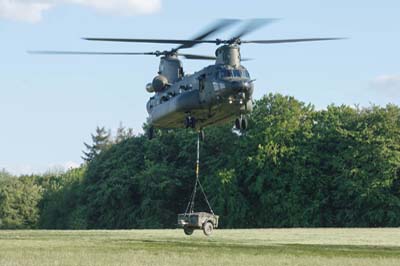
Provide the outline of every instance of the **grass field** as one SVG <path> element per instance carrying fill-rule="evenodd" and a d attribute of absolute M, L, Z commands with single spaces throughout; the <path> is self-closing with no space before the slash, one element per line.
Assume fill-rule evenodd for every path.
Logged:
<path fill-rule="evenodd" d="M 400 229 L 275 229 L 233 230 L 216 230 L 213 236 L 206 238 L 201 231 L 197 231 L 190 237 L 184 235 L 182 230 L 160 230 L 74 231 L 0 231 L 0 266 L 17 265 L 243 265 L 247 266 L 254 265 L 341 265 L 368 265 L 400 266 Z"/>

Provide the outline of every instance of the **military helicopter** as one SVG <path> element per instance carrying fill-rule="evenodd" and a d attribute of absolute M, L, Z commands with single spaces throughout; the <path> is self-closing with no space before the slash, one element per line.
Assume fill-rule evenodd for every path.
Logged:
<path fill-rule="evenodd" d="M 152 81 L 146 85 L 146 90 L 150 93 L 154 93 L 147 103 L 148 119 L 148 126 L 147 133 L 150 140 L 154 135 L 154 128 L 191 128 L 199 130 L 203 139 L 204 136 L 203 128 L 210 125 L 223 124 L 234 120 L 234 127 L 238 130 L 245 130 L 248 126 L 246 115 L 252 111 L 253 105 L 252 96 L 254 89 L 254 79 L 251 79 L 249 72 L 241 63 L 247 59 L 241 59 L 240 48 L 241 44 L 268 44 L 302 42 L 336 40 L 343 38 L 313 38 L 266 40 L 243 40 L 242 37 L 259 28 L 276 20 L 274 19 L 256 19 L 248 20 L 236 34 L 231 39 L 217 39 L 211 40 L 205 38 L 240 21 L 235 19 L 225 19 L 218 21 L 206 30 L 191 39 L 136 39 L 114 38 L 83 38 L 84 40 L 93 41 L 140 43 L 175 44 L 180 45 L 169 50 L 148 52 L 90 52 L 68 51 L 33 51 L 29 53 L 76 55 L 151 55 L 160 57 L 160 61 L 158 74 Z M 215 60 L 214 64 L 207 66 L 191 75 L 186 75 L 183 70 L 182 62 L 179 57 L 195 60 Z M 202 43 L 215 44 L 219 46 L 216 50 L 214 56 L 181 53 L 180 50 L 191 48 Z"/>

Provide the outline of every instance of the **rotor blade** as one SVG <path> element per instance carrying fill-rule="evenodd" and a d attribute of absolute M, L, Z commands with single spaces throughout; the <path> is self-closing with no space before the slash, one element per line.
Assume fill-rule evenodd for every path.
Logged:
<path fill-rule="evenodd" d="M 218 57 L 212 56 L 197 55 L 193 54 L 185 54 L 179 53 L 176 55 L 185 57 L 187 59 L 204 60 L 216 60 L 217 58 Z M 241 61 L 249 61 L 254 60 L 251 58 L 242 58 Z"/>
<path fill-rule="evenodd" d="M 205 60 L 216 60 L 216 57 L 214 56 L 194 55 L 196 54 L 185 54 L 179 53 L 176 55 L 181 56 L 182 56 L 186 58 L 186 59 L 190 59 Z"/>
<path fill-rule="evenodd" d="M 232 39 L 239 39 L 244 36 L 250 33 L 267 24 L 269 24 L 277 20 L 278 19 L 252 19 L 248 21 L 242 28 Z"/>
<path fill-rule="evenodd" d="M 330 38 L 311 38 L 293 39 L 287 39 L 269 40 L 242 40 L 241 43 L 252 43 L 265 44 L 284 43 L 304 42 L 319 41 L 339 40 L 345 39 L 347 38 L 337 37 L 334 37 Z"/>
<path fill-rule="evenodd" d="M 147 43 L 158 43 L 179 44 L 190 44 L 194 41 L 192 40 L 172 39 L 140 39 L 120 38 L 85 38 L 87 37 L 81 39 L 92 41 L 99 41 L 118 42 L 128 42 Z"/>
<path fill-rule="evenodd" d="M 134 52 L 93 52 L 73 51 L 28 51 L 28 53 L 33 54 L 38 54 L 59 55 L 162 55 L 161 53 L 155 52 L 138 52 L 140 53 Z M 193 55 L 195 54 L 183 54 L 179 53 L 176 55 L 185 57 L 187 59 L 211 60 L 216 60 L 216 56 Z"/>
<path fill-rule="evenodd" d="M 234 19 L 221 19 L 223 20 L 219 20 L 212 26 L 209 29 L 193 38 L 191 43 L 185 43 L 181 45 L 174 49 L 176 51 L 180 49 L 190 48 L 194 46 L 200 42 L 195 42 L 202 40 L 215 33 L 233 24 L 238 22 L 240 20 Z"/>
<path fill-rule="evenodd" d="M 74 51 L 28 51 L 28 53 L 33 54 L 40 54 L 59 55 L 156 55 L 156 53 L 152 52 L 126 52 L 92 52 Z"/>
<path fill-rule="evenodd" d="M 202 43 L 215 43 L 215 41 L 203 41 L 203 39 L 218 31 L 222 30 L 224 28 L 237 22 L 239 20 L 231 19 L 224 19 L 218 21 L 215 25 L 211 27 L 206 31 L 198 35 L 192 39 L 148 39 L 126 38 L 88 38 L 86 37 L 81 39 L 92 41 L 97 41 L 120 42 L 129 42 L 144 43 L 177 44 L 182 44 L 173 50 L 177 51 L 180 49 L 193 47 L 197 44 Z"/>

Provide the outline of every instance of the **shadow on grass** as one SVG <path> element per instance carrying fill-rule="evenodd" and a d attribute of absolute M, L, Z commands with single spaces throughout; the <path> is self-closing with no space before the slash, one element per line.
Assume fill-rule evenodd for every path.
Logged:
<path fill-rule="evenodd" d="M 371 258 L 396 257 L 400 258 L 400 247 L 360 245 L 329 245 L 307 244 L 262 244 L 254 245 L 242 243 L 227 243 L 199 240 L 194 239 L 189 241 L 175 240 L 162 240 L 140 239 L 111 240 L 120 249 L 129 249 L 155 251 L 159 251 L 183 253 L 204 252 L 209 253 L 221 253 L 244 254 L 255 255 L 278 254 L 284 254 L 298 256 L 349 257 Z"/>

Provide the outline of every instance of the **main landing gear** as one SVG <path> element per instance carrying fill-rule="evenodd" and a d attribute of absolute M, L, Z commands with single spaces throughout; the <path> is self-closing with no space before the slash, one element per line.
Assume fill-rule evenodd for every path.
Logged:
<path fill-rule="evenodd" d="M 154 128 L 153 126 L 149 126 L 149 128 L 147 130 L 147 136 L 149 140 L 152 140 L 154 137 Z"/>
<path fill-rule="evenodd" d="M 186 128 L 190 128 L 195 129 L 196 127 L 196 120 L 194 116 L 189 115 L 185 118 L 185 122 L 184 124 Z M 201 141 L 204 141 L 205 137 L 205 134 L 203 129 L 201 127 L 199 130 L 199 137 Z"/>
<path fill-rule="evenodd" d="M 188 128 L 192 128 L 194 129 L 196 125 L 196 119 L 190 115 L 188 115 L 185 119 L 185 127 Z"/>
<path fill-rule="evenodd" d="M 248 127 L 248 122 L 246 117 L 242 115 L 238 118 L 236 118 L 235 123 L 235 129 L 240 130 L 246 130 Z"/>

